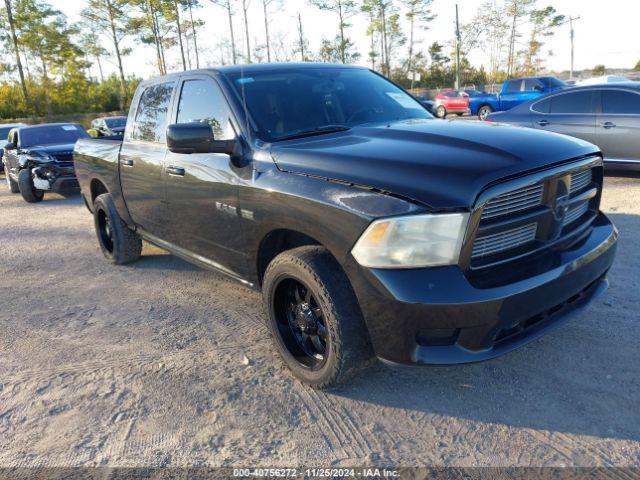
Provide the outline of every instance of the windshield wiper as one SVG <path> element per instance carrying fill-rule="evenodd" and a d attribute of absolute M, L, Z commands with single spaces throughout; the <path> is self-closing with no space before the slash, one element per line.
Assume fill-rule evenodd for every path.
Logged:
<path fill-rule="evenodd" d="M 299 131 L 282 137 L 278 137 L 275 141 L 281 141 L 307 137 L 318 135 L 348 131 L 352 128 L 345 125 L 336 124 L 332 125 L 326 125 L 318 127 L 312 129 Z"/>

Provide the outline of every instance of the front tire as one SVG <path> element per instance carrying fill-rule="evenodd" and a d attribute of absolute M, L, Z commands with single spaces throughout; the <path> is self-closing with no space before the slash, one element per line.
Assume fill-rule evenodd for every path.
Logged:
<path fill-rule="evenodd" d="M 6 181 L 10 190 L 10 192 L 15 194 L 20 192 L 19 186 L 17 182 L 16 182 L 12 179 L 11 178 L 9 174 L 9 170 L 7 166 L 5 166 L 5 175 Z"/>
<path fill-rule="evenodd" d="M 102 194 L 96 198 L 94 205 L 94 224 L 101 250 L 105 257 L 111 262 L 117 265 L 122 265 L 136 261 L 141 257 L 142 242 L 140 237 L 126 225 L 119 215 L 114 204 L 110 194 Z"/>
<path fill-rule="evenodd" d="M 18 181 L 19 190 L 24 200 L 29 203 L 37 203 L 42 201 L 44 197 L 44 191 L 36 189 L 33 183 L 32 173 L 30 169 L 24 169 L 19 172 Z"/>
<path fill-rule="evenodd" d="M 263 292 L 269 327 L 280 355 L 296 377 L 303 382 L 317 389 L 330 388 L 344 382 L 365 367 L 373 356 L 368 335 L 356 297 L 346 276 L 337 262 L 326 249 L 318 246 L 308 246 L 299 248 L 283 253 L 274 259 L 266 271 L 263 284 Z"/>
<path fill-rule="evenodd" d="M 478 116 L 479 120 L 483 121 L 487 120 L 486 119 L 493 111 L 491 107 L 487 105 L 483 105 L 478 111 Z"/>

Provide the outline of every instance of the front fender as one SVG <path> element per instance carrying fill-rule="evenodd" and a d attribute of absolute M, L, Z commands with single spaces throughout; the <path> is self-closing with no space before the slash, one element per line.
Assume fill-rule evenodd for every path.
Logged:
<path fill-rule="evenodd" d="M 239 189 L 239 201 L 249 265 L 252 270 L 249 274 L 255 284 L 258 277 L 258 256 L 262 242 L 271 233 L 277 230 L 288 230 L 304 234 L 326 247 L 343 267 L 348 260 L 352 247 L 371 222 L 378 218 L 424 212 L 425 208 L 403 199 L 366 189 L 303 175 L 283 172 L 271 165 Z"/>

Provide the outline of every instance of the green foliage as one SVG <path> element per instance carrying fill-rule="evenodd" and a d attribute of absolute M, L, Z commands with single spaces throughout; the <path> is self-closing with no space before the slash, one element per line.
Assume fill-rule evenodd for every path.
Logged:
<path fill-rule="evenodd" d="M 640 72 L 640 59 L 636 64 L 634 68 L 632 69 L 635 71 L 636 71 Z"/>
<path fill-rule="evenodd" d="M 102 82 L 87 79 L 83 72 L 77 71 L 68 74 L 58 79 L 51 79 L 46 85 L 41 81 L 31 80 L 28 84 L 31 102 L 28 106 L 21 94 L 19 83 L 6 81 L 0 83 L 0 119 L 14 118 L 43 117 L 54 115 L 67 115 L 82 112 L 107 112 L 120 110 L 120 81 L 115 74 L 108 77 Z M 131 77 L 127 79 L 128 99 L 132 97 L 141 79 Z"/>
<path fill-rule="evenodd" d="M 595 76 L 602 76 L 606 74 L 606 66 L 601 64 L 600 65 L 596 65 L 592 70 L 592 74 Z"/>

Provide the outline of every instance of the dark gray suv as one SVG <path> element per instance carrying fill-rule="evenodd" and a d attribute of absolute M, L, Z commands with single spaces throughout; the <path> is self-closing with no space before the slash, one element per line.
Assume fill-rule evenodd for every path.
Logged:
<path fill-rule="evenodd" d="M 582 139 L 597 145 L 603 152 L 605 164 L 611 165 L 640 168 L 640 83 L 634 82 L 602 85 L 574 88 L 554 93 L 519 106 L 509 111 L 492 114 L 486 120 L 497 122 L 534 128 L 568 135 Z"/>

